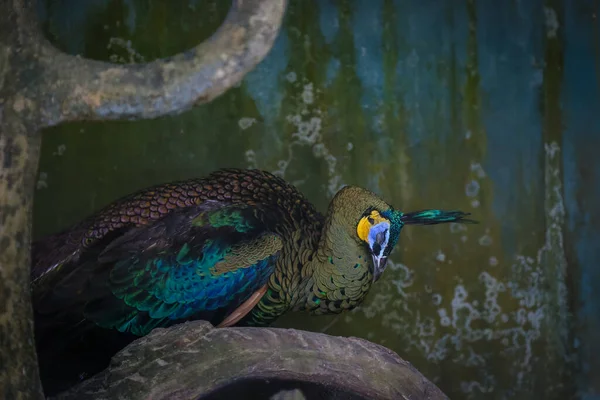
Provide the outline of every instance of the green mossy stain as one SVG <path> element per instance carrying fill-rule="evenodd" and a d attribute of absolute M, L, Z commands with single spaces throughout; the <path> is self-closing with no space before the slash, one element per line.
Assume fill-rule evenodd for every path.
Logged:
<path fill-rule="evenodd" d="M 326 77 L 326 66 L 329 58 L 318 22 L 318 8 L 313 2 L 289 2 L 284 25 L 280 34 L 286 36 L 287 48 L 287 67 L 279 78 L 280 89 L 283 93 L 281 106 L 272 133 L 266 134 L 274 144 L 270 146 L 274 151 L 262 155 L 273 165 L 270 170 L 294 183 L 312 200 L 320 207 L 326 207 L 329 200 L 323 187 L 327 186 L 320 178 L 321 186 L 309 184 L 316 177 L 327 176 L 327 163 L 324 157 L 318 155 L 318 149 L 323 149 L 324 124 L 323 119 L 329 106 L 321 91 Z"/>
<path fill-rule="evenodd" d="M 545 143 L 555 142 L 560 145 L 562 144 L 562 134 L 563 128 L 561 98 L 561 86 L 564 60 L 562 38 L 562 29 L 561 24 L 563 21 L 562 16 L 558 21 L 559 26 L 557 31 L 553 34 L 548 31 L 546 33 L 545 53 L 544 58 L 545 64 L 543 76 L 542 97 L 543 130 L 544 140 Z M 551 13 L 556 13 L 558 20 L 561 8 L 556 1 L 550 0 L 546 2 L 546 12 Z M 548 30 L 554 29 L 547 27 Z"/>
<path fill-rule="evenodd" d="M 350 0 L 336 2 L 339 15 L 339 29 L 329 49 L 330 53 L 340 61 L 340 67 L 337 75 L 333 81 L 327 94 L 329 104 L 335 112 L 325 120 L 329 131 L 325 141 L 328 148 L 337 149 L 343 156 L 339 158 L 340 166 L 339 170 L 343 181 L 349 184 L 367 185 L 374 173 L 372 166 L 374 145 L 372 141 L 372 134 L 367 126 L 367 119 L 361 106 L 362 87 L 361 82 L 356 72 L 357 61 L 352 24 L 353 12 Z M 352 143 L 352 150 L 344 153 L 348 143 Z"/>
<path fill-rule="evenodd" d="M 536 393 L 543 393 L 547 396 L 555 396 L 561 394 L 566 397 L 575 390 L 570 378 L 577 359 L 568 355 L 573 353 L 573 334 L 571 330 L 569 305 L 564 298 L 568 295 L 565 290 L 573 290 L 572 280 L 576 271 L 574 263 L 567 268 L 563 238 L 566 234 L 565 217 L 557 221 L 556 216 L 562 213 L 555 207 L 563 207 L 564 194 L 562 156 L 563 132 L 564 128 L 561 91 L 564 61 L 564 4 L 556 0 L 545 0 L 545 46 L 543 80 L 541 95 L 541 111 L 543 116 L 542 129 L 544 149 L 541 162 L 545 173 L 545 215 L 546 245 L 551 247 L 541 253 L 548 299 L 545 323 L 545 346 L 539 346 L 539 350 L 548 354 L 543 365 L 553 372 L 536 381 Z M 557 222 L 562 225 L 556 227 Z"/>
<path fill-rule="evenodd" d="M 477 31 L 477 16 L 475 0 L 467 0 L 466 8 L 469 20 L 467 44 L 467 59 L 464 73 L 465 75 L 465 83 L 463 91 L 464 95 L 464 122 L 468 133 L 470 133 L 470 137 L 465 142 L 465 146 L 468 153 L 472 160 L 483 160 L 486 150 L 485 128 L 482 122 L 480 113 L 482 105 L 478 56 Z M 479 192 L 483 195 L 483 191 Z"/>
<path fill-rule="evenodd" d="M 382 112 L 384 116 L 384 130 L 389 134 L 385 138 L 387 152 L 381 154 L 379 180 L 379 185 L 382 189 L 382 195 L 396 207 L 400 209 L 407 207 L 410 203 L 413 190 L 410 177 L 411 173 L 407 134 L 408 129 L 407 124 L 409 119 L 403 99 L 402 93 L 398 93 L 397 88 L 399 83 L 396 70 L 400 57 L 400 49 L 401 45 L 398 32 L 396 31 L 398 14 L 402 10 L 397 10 L 392 0 L 384 0 L 382 19 L 383 26 L 382 45 L 384 51 L 383 56 L 384 87 L 383 94 L 384 101 Z"/>
<path fill-rule="evenodd" d="M 600 22 L 598 17 L 600 14 L 600 0 L 595 0 L 595 11 L 592 15 L 593 19 L 593 23 L 594 41 L 593 39 L 594 47 L 594 51 L 596 70 L 596 80 L 598 89 L 600 92 Z"/>

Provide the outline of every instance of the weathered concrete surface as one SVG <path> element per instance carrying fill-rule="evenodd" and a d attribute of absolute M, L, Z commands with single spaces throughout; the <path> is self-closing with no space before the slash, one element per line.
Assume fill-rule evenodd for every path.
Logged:
<path fill-rule="evenodd" d="M 85 59 L 62 53 L 51 45 L 42 35 L 35 17 L 35 0 L 0 0 L 0 338 L 0 398 L 15 399 L 38 398 L 42 396 L 37 369 L 32 334 L 31 305 L 29 295 L 29 256 L 32 200 L 41 142 L 40 129 L 66 121 L 106 119 L 141 119 L 182 112 L 196 104 L 209 102 L 240 81 L 269 51 L 278 33 L 286 6 L 286 0 L 235 0 L 226 21 L 214 35 L 193 49 L 168 59 L 139 65 L 124 66 Z"/>
<path fill-rule="evenodd" d="M 108 369 L 67 392 L 53 398 L 58 400 L 139 399 L 199 399 L 237 381 L 252 379 L 268 380 L 279 379 L 316 383 L 365 399 L 432 399 L 447 399 L 445 395 L 410 364 L 388 349 L 362 339 L 336 337 L 324 334 L 288 329 L 266 328 L 229 328 L 215 329 L 209 323 L 197 321 L 178 325 L 167 329 L 155 329 L 151 334 L 134 342 L 115 356 Z"/>

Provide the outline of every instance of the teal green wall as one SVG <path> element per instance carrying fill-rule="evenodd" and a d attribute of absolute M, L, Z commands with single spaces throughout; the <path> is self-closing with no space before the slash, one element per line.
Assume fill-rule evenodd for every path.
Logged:
<path fill-rule="evenodd" d="M 254 167 L 276 172 L 298 186 L 322 211 L 342 184 L 358 184 L 374 190 L 400 209 L 457 208 L 472 212 L 481 224 L 474 226 L 407 227 L 382 279 L 374 287 L 367 302 L 355 311 L 335 317 L 286 316 L 277 325 L 367 338 L 393 349 L 416 366 L 452 398 L 561 399 L 579 389 L 586 399 L 600 398 L 600 348 L 595 338 L 600 330 L 600 296 L 593 288 L 600 283 L 600 188 L 600 38 L 598 1 L 520 0 L 507 1 L 359 0 L 291 0 L 282 32 L 269 56 L 235 88 L 213 102 L 177 116 L 149 121 L 69 124 L 45 131 L 34 215 L 36 237 L 63 229 L 120 196 L 151 184 L 203 175 L 219 167 Z M 136 63 L 174 54 L 209 36 L 225 17 L 229 1 L 92 0 L 49 0 L 40 8 L 50 37 L 62 49 L 97 59 Z"/>

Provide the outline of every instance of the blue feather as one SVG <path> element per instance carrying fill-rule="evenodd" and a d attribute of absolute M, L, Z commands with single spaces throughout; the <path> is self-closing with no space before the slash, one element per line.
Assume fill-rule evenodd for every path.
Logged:
<path fill-rule="evenodd" d="M 109 291 L 106 298 L 87 304 L 85 316 L 100 326 L 138 335 L 145 335 L 158 326 L 165 326 L 191 318 L 211 319 L 211 315 L 231 311 L 267 282 L 274 269 L 279 251 L 264 255 L 264 258 L 240 265 L 229 265 L 215 269 L 218 263 L 229 262 L 233 249 L 251 245 L 262 235 L 271 235 L 263 230 L 254 210 L 248 209 L 244 206 L 232 206 L 215 210 L 175 212 L 150 226 L 136 228 L 111 244 L 111 251 L 106 253 L 104 260 L 113 264 L 109 276 Z"/>

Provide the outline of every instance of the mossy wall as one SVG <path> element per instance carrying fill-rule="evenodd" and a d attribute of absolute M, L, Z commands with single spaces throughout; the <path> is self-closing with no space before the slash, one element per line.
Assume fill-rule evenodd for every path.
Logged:
<path fill-rule="evenodd" d="M 35 202 L 35 233 L 38 237 L 64 228 L 123 195 L 155 183 L 201 176 L 219 167 L 254 167 L 276 172 L 298 186 L 322 211 L 342 184 L 358 184 L 375 191 L 400 209 L 456 208 L 472 212 L 481 223 L 473 226 L 406 227 L 385 273 L 360 309 L 338 316 L 320 318 L 288 314 L 277 325 L 366 338 L 389 347 L 408 360 L 452 398 L 562 399 L 576 391 L 598 396 L 599 354 L 600 296 L 593 291 L 600 283 L 600 183 L 600 33 L 598 26 L 599 4 L 593 1 L 526 0 L 517 1 L 297 0 L 290 2 L 283 30 L 269 56 L 237 87 L 211 103 L 177 116 L 148 121 L 68 124 L 45 131 Z M 141 62 L 172 55 L 209 37 L 226 15 L 229 1 L 92 0 L 48 0 L 39 7 L 49 38 L 63 50 L 91 58 L 121 62 Z"/>

